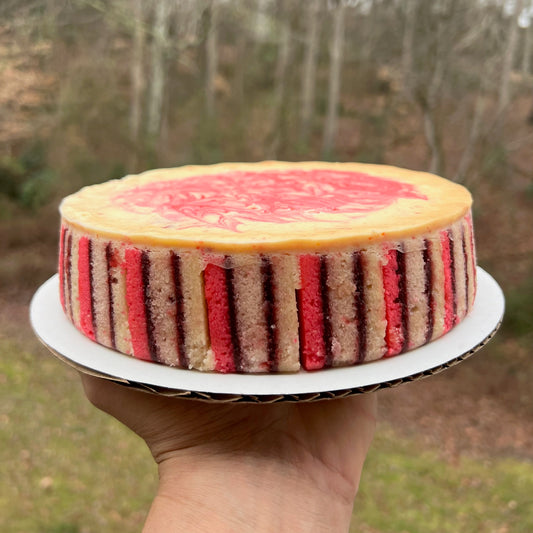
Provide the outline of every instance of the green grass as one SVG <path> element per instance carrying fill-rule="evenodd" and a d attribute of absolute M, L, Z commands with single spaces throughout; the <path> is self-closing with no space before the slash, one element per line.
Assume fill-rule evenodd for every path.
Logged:
<path fill-rule="evenodd" d="M 0 530 L 4 533 L 76 533 L 139 532 L 157 485 L 156 470 L 148 451 L 140 440 L 114 420 L 93 408 L 83 395 L 77 374 L 30 340 L 18 343 L 0 338 L 0 462 L 2 473 L 0 488 Z M 496 457 L 485 459 L 461 458 L 458 464 L 451 465 L 434 449 L 425 449 L 416 441 L 398 437 L 391 428 L 380 426 L 366 464 L 350 532 L 355 533 L 473 533 L 517 533 L 533 531 L 533 463 L 512 458 Z"/>
<path fill-rule="evenodd" d="M 139 439 L 111 418 L 97 411 L 85 400 L 77 374 L 37 346 L 34 353 L 22 350 L 14 343 L 0 340 L 0 463 L 2 467 L 2 482 L 0 486 L 0 531 L 10 533 L 85 533 L 115 531 L 139 531 L 155 489 L 157 472 L 147 448 Z"/>
<path fill-rule="evenodd" d="M 502 533 L 524 533 L 533 531 L 533 466 L 530 462 L 509 458 L 474 459 L 462 457 L 457 465 L 451 465 L 439 456 L 438 450 L 423 450 L 417 442 L 399 439 L 391 429 L 381 428 L 377 435 L 366 463 L 360 490 L 354 510 L 351 532 L 376 531 L 391 533 L 469 533 L 473 532 Z"/>

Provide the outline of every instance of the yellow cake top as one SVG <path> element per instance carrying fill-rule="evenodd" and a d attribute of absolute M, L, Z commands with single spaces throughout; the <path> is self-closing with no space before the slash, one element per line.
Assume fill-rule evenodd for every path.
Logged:
<path fill-rule="evenodd" d="M 444 228 L 463 217 L 471 209 L 472 197 L 464 187 L 432 174 L 380 165 L 314 162 L 296 163 L 267 161 L 259 163 L 232 163 L 153 170 L 81 189 L 63 200 L 60 209 L 63 221 L 96 236 L 123 240 L 130 243 L 179 248 L 205 248 L 217 251 L 280 251 L 296 249 L 320 250 L 325 248 L 361 245 L 399 239 Z"/>

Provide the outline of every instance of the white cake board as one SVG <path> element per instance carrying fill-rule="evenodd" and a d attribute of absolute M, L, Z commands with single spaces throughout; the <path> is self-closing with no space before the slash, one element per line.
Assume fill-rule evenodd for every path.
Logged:
<path fill-rule="evenodd" d="M 59 300 L 58 275 L 53 276 L 36 291 L 30 306 L 30 319 L 36 335 L 60 359 L 82 372 L 108 379 L 142 390 L 172 396 L 194 398 L 214 401 L 241 402 L 307 401 L 346 396 L 394 386 L 435 374 L 460 362 L 480 349 L 492 338 L 502 321 L 505 304 L 503 292 L 495 280 L 479 266 L 477 270 L 478 287 L 474 309 L 464 320 L 443 337 L 412 351 L 390 358 L 348 367 L 287 374 L 221 374 L 179 369 L 136 359 L 100 345 L 83 336 L 66 318 Z"/>

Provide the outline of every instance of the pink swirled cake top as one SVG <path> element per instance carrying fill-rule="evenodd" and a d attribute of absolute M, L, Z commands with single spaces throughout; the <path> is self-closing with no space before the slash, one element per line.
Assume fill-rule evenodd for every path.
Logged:
<path fill-rule="evenodd" d="M 352 217 L 359 217 L 387 207 L 401 198 L 427 200 L 427 196 L 418 192 L 414 185 L 386 179 L 359 172 L 293 169 L 281 172 L 271 171 L 256 172 L 250 171 L 236 171 L 212 175 L 200 175 L 178 180 L 170 180 L 147 183 L 119 193 L 112 198 L 113 202 L 122 209 L 140 213 L 150 208 L 169 221 L 179 223 L 182 227 L 211 226 L 238 232 L 242 222 L 268 222 L 280 224 L 293 222 L 314 220 L 317 215 L 346 214 Z"/>
<path fill-rule="evenodd" d="M 471 205 L 471 196 L 465 188 L 428 173 L 412 171 L 388 166 L 347 163 L 308 162 L 304 163 L 263 162 L 259 163 L 231 163 L 208 166 L 192 166 L 148 171 L 141 174 L 87 187 L 63 200 L 60 210 L 64 220 L 86 232 L 134 243 L 178 247 L 200 247 L 223 251 L 279 251 L 297 249 L 316 249 L 383 241 L 419 234 L 443 227 L 465 215 Z"/>

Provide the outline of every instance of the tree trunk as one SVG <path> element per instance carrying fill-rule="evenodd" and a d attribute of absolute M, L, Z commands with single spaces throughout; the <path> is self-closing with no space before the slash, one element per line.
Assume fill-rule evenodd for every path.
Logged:
<path fill-rule="evenodd" d="M 269 29 L 270 24 L 269 17 L 267 12 L 268 8 L 269 0 L 256 0 L 255 11 L 255 19 L 252 25 L 252 33 L 255 41 L 260 42 L 264 41 L 267 37 L 269 33 Z"/>
<path fill-rule="evenodd" d="M 145 39 L 145 34 L 143 10 L 142 0 L 132 0 L 134 23 L 133 40 L 130 75 L 131 83 L 130 115 L 129 126 L 131 139 L 135 144 L 139 139 L 140 128 L 142 112 L 142 97 L 144 89 L 143 63 Z M 131 163 L 131 170 L 136 172 L 138 163 L 137 158 L 137 150 L 134 148 Z"/>
<path fill-rule="evenodd" d="M 498 106 L 497 111 L 498 116 L 502 115 L 509 103 L 510 99 L 510 75 L 513 67 L 513 63 L 518 39 L 518 33 L 519 29 L 518 22 L 518 18 L 522 10 L 523 3 L 522 0 L 515 0 L 514 9 L 509 21 L 507 40 L 504 51 L 499 90 Z"/>
<path fill-rule="evenodd" d="M 308 4 L 307 13 L 307 33 L 304 66 L 302 81 L 302 99 L 301 118 L 300 141 L 304 146 L 308 144 L 310 133 L 315 97 L 315 81 L 316 75 L 319 39 L 319 24 L 320 0 L 313 0 Z"/>
<path fill-rule="evenodd" d="M 280 4 L 280 42 L 278 52 L 275 74 L 274 105 L 273 114 L 274 118 L 269 153 L 270 158 L 277 159 L 279 155 L 279 151 L 283 141 L 286 136 L 286 122 L 285 118 L 286 102 L 286 97 L 291 50 L 291 34 L 290 19 L 286 0 L 282 0 Z"/>
<path fill-rule="evenodd" d="M 531 71 L 530 67 L 531 63 L 531 35 L 532 29 L 531 25 L 524 29 L 523 49 L 521 70 L 524 77 L 529 77 Z"/>
<path fill-rule="evenodd" d="M 233 100 L 236 106 L 241 106 L 244 104 L 245 92 L 245 84 L 246 60 L 248 56 L 248 50 L 249 40 L 246 29 L 244 27 L 240 29 L 237 38 L 236 49 L 237 60 L 235 65 L 233 85 Z"/>
<path fill-rule="evenodd" d="M 466 180 L 466 175 L 470 167 L 478 140 L 480 136 L 482 120 L 483 119 L 486 103 L 486 97 L 482 89 L 477 96 L 475 106 L 471 127 L 468 140 L 460 161 L 457 170 L 454 180 L 459 183 L 464 183 Z"/>
<path fill-rule="evenodd" d="M 155 4 L 155 10 L 152 31 L 151 56 L 151 76 L 149 92 L 147 128 L 147 133 L 149 138 L 152 143 L 156 141 L 160 132 L 163 107 L 163 100 L 166 74 L 165 69 L 165 57 L 168 38 L 170 7 L 169 0 L 158 0 Z"/>
<path fill-rule="evenodd" d="M 430 149 L 431 155 L 430 165 L 429 166 L 428 171 L 440 175 L 442 172 L 442 155 L 439 137 L 433 110 L 427 108 L 423 110 L 424 130 L 427 142 Z"/>
<path fill-rule="evenodd" d="M 403 4 L 405 20 L 402 43 L 402 62 L 403 88 L 404 96 L 409 99 L 412 99 L 413 87 L 413 66 L 414 46 L 416 11 L 416 0 L 404 0 Z"/>
<path fill-rule="evenodd" d="M 343 58 L 344 28 L 344 21 L 345 13 L 343 3 L 338 2 L 333 12 L 333 38 L 330 50 L 330 67 L 329 74 L 327 115 L 323 139 L 322 152 L 323 158 L 328 158 L 331 156 L 337 130 L 338 110 L 340 94 L 341 70 Z"/>
<path fill-rule="evenodd" d="M 208 31 L 206 41 L 206 85 L 205 89 L 206 101 L 206 114 L 209 119 L 213 119 L 215 112 L 215 80 L 217 72 L 218 60 L 217 53 L 218 31 L 218 9 L 217 0 L 212 0 L 209 9 L 209 18 Z"/>

